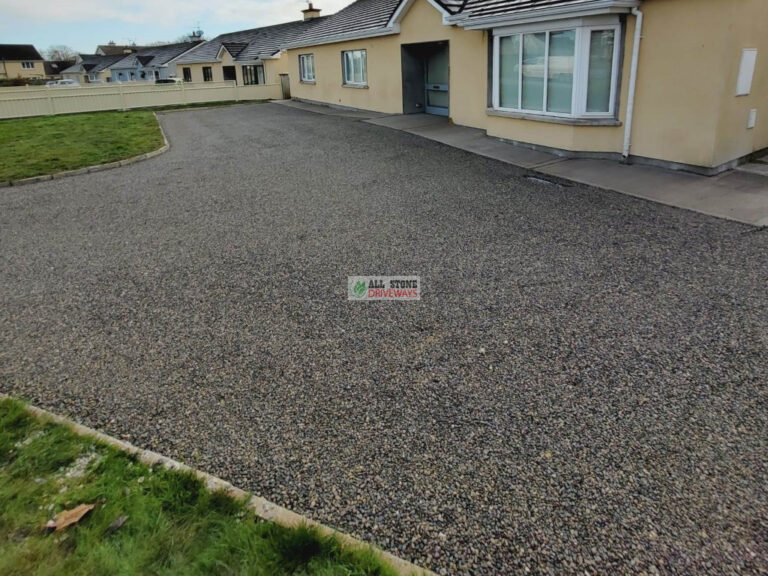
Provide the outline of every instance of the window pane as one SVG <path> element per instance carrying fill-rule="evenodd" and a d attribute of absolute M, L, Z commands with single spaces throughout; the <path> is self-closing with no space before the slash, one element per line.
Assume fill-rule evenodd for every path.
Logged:
<path fill-rule="evenodd" d="M 361 83 L 367 83 L 367 52 L 361 50 L 360 54 L 361 64 L 361 77 L 360 79 Z"/>
<path fill-rule="evenodd" d="M 592 31 L 590 41 L 590 50 L 587 95 L 587 112 L 610 112 L 610 100 L 615 34 L 613 30 L 604 31 Z"/>
<path fill-rule="evenodd" d="M 536 34 L 527 34 L 523 36 L 523 60 L 522 83 L 522 108 L 528 110 L 543 111 L 546 32 Z"/>
<path fill-rule="evenodd" d="M 572 103 L 574 72 L 575 46 L 575 30 L 555 32 L 550 33 L 547 99 L 547 111 L 570 114 L 572 110 Z"/>
<path fill-rule="evenodd" d="M 499 105 L 504 108 L 510 108 L 515 109 L 519 108 L 519 100 L 520 84 L 519 80 L 520 72 L 520 35 L 500 38 L 499 55 L 500 60 L 499 67 L 499 72 L 500 76 L 499 81 L 500 90 L 499 97 Z"/>
<path fill-rule="evenodd" d="M 353 70 L 352 61 L 352 52 L 344 52 L 345 70 L 345 82 L 352 82 L 352 68 Z"/>

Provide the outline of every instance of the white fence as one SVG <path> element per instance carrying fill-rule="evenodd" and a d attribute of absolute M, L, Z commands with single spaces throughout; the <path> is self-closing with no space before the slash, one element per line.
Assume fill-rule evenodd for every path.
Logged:
<path fill-rule="evenodd" d="M 232 82 L 189 84 L 112 84 L 62 88 L 44 87 L 25 87 L 0 89 L 0 119 L 126 109 L 225 101 L 251 101 L 283 98 L 281 84 L 239 86 Z"/>

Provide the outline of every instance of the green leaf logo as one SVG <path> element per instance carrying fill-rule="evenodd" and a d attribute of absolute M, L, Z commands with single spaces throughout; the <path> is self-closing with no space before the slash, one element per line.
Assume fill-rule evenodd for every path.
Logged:
<path fill-rule="evenodd" d="M 352 288 L 352 294 L 354 297 L 359 299 L 364 297 L 366 293 L 366 285 L 365 281 L 359 280 Z"/>

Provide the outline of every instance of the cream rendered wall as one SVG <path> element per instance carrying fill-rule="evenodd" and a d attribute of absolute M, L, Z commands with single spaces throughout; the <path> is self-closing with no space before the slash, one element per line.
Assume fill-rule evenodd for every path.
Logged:
<path fill-rule="evenodd" d="M 641 7 L 645 16 L 638 75 L 631 155 L 700 167 L 712 168 L 768 146 L 768 35 L 764 30 L 768 19 L 768 2 L 762 0 L 645 0 Z M 559 126 L 540 122 L 488 117 L 488 135 L 573 151 L 621 153 L 626 116 L 629 76 L 636 18 L 629 14 L 626 24 L 620 96 L 619 116 L 622 126 L 612 127 Z M 759 55 L 752 95 L 737 99 L 734 94 L 742 48 L 758 48 L 764 57 L 761 63 Z M 754 130 L 746 130 L 748 110 L 758 108 L 758 127 Z M 766 121 L 761 123 L 761 109 Z"/>
<path fill-rule="evenodd" d="M 11 79 L 20 77 L 27 79 L 34 79 L 43 78 L 45 75 L 43 61 L 33 61 L 34 67 L 33 69 L 23 69 L 21 61 L 4 61 L 7 78 Z"/>
<path fill-rule="evenodd" d="M 768 33 L 764 32 L 768 16 L 768 0 L 647 0 L 640 6 L 646 16 L 640 58 L 631 155 L 708 168 L 712 168 L 768 145 Z M 485 129 L 490 136 L 569 151 L 621 154 L 623 145 L 630 68 L 636 17 L 626 15 L 623 64 L 619 88 L 618 126 L 591 126 L 560 124 L 487 115 L 488 33 L 443 26 L 441 14 L 425 0 L 416 0 L 401 23 L 401 34 L 290 50 L 287 55 L 293 97 L 389 113 L 402 113 L 401 44 L 446 40 L 450 42 L 450 116 L 455 123 Z M 341 50 L 362 49 L 368 50 L 368 89 L 342 87 Z M 734 91 L 742 47 L 760 49 L 752 94 L 736 99 Z M 316 84 L 299 83 L 298 55 L 309 53 L 315 56 Z M 758 126 L 753 130 L 746 130 L 748 110 L 758 108 Z"/>
<path fill-rule="evenodd" d="M 720 26 L 724 6 L 732 3 L 719 0 L 648 0 L 641 5 L 645 18 L 639 68 L 631 154 L 706 167 L 713 166 L 715 140 L 725 72 L 722 68 L 720 55 L 722 51 L 724 35 Z M 634 17 L 628 31 L 627 51 L 630 52 L 634 23 Z M 626 82 L 622 89 L 626 92 Z"/>
<path fill-rule="evenodd" d="M 449 40 L 450 57 L 450 110 L 456 121 L 468 125 L 479 125 L 484 115 L 484 103 L 479 109 L 474 105 L 485 100 L 484 93 L 476 93 L 477 83 L 485 84 L 485 32 L 467 31 L 442 25 L 442 15 L 425 0 L 417 0 L 409 9 L 402 22 L 400 34 L 289 50 L 287 54 L 292 96 L 305 99 L 387 113 L 402 113 L 402 99 L 401 44 Z M 341 51 L 365 49 L 367 53 L 368 88 L 343 87 Z M 316 84 L 299 83 L 298 55 L 314 53 Z M 478 54 L 483 56 L 476 60 Z"/>
<path fill-rule="evenodd" d="M 226 50 L 222 52 L 222 57 L 221 62 L 187 64 L 177 63 L 177 76 L 183 78 L 183 68 L 187 67 L 191 69 L 193 83 L 204 83 L 203 67 L 210 66 L 212 69 L 213 82 L 224 82 L 223 66 L 235 66 L 238 85 L 244 85 L 242 69 L 243 63 L 234 61 L 229 53 Z M 280 82 L 279 74 L 284 72 L 287 67 L 287 60 L 283 54 L 281 58 L 264 60 L 263 63 L 265 70 L 265 80 L 266 84 L 275 84 Z"/>
<path fill-rule="evenodd" d="M 726 30 L 727 41 L 721 53 L 721 67 L 725 73 L 723 77 L 721 112 L 717 128 L 714 162 L 720 164 L 768 147 L 768 3 L 764 0 L 739 0 L 731 3 L 719 25 Z M 758 49 L 758 57 L 751 92 L 748 96 L 735 96 L 736 85 L 741 57 L 743 49 Z M 749 112 L 753 109 L 757 109 L 757 123 L 754 129 L 747 129 Z"/>
<path fill-rule="evenodd" d="M 177 77 L 183 78 L 183 68 L 190 68 L 193 83 L 204 83 L 203 68 L 206 67 L 211 67 L 213 80 L 215 82 L 223 82 L 223 71 L 221 63 L 214 63 L 177 64 Z"/>

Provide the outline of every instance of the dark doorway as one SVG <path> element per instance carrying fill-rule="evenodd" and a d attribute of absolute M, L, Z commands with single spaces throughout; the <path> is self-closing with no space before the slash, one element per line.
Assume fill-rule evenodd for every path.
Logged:
<path fill-rule="evenodd" d="M 449 46 L 448 41 L 401 45 L 403 80 L 403 110 L 405 114 L 425 113 L 448 116 L 449 112 Z"/>
<path fill-rule="evenodd" d="M 236 67 L 234 66 L 223 66 L 223 77 L 224 81 L 232 81 L 237 82 Z"/>

